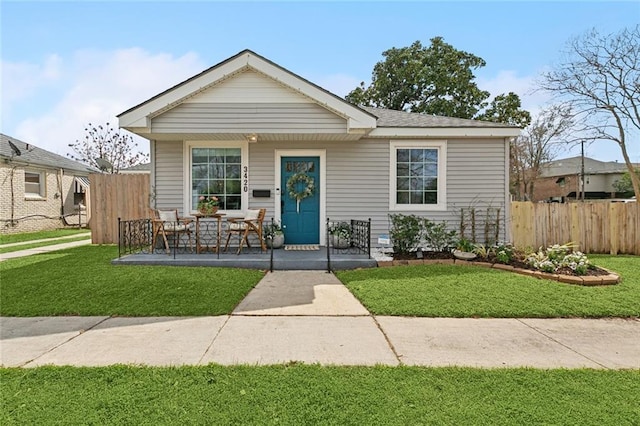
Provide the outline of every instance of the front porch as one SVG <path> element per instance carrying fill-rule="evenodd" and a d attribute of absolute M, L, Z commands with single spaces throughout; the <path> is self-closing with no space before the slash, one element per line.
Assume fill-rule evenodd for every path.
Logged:
<path fill-rule="evenodd" d="M 266 270 L 323 270 L 330 271 L 377 267 L 377 261 L 371 257 L 370 236 L 370 221 L 353 220 L 349 221 L 350 234 L 348 247 L 342 248 L 334 246 L 330 233 L 346 221 L 336 222 L 327 221 L 327 231 L 326 240 L 328 244 L 323 246 L 293 247 L 276 249 L 268 248 L 266 252 L 261 250 L 259 241 L 255 238 L 251 242 L 251 247 L 243 247 L 238 255 L 238 244 L 234 240 L 225 252 L 224 247 L 224 230 L 218 238 L 216 222 L 210 222 L 206 228 L 200 230 L 200 238 L 208 240 L 209 245 L 198 252 L 195 247 L 203 241 L 190 241 L 187 234 L 169 235 L 169 250 L 158 240 L 152 245 L 152 222 L 149 218 L 140 220 L 119 221 L 119 257 L 111 262 L 115 265 L 154 265 L 244 268 Z M 220 243 L 220 250 L 216 249 Z"/>
<path fill-rule="evenodd" d="M 327 246 L 320 246 L 319 250 L 307 251 L 292 251 L 281 249 L 269 250 L 265 253 L 257 249 L 246 250 L 238 256 L 234 251 L 223 252 L 218 255 L 214 253 L 199 254 L 186 252 L 174 254 L 156 253 L 138 253 L 125 255 L 112 261 L 115 265 L 147 265 L 221 267 L 246 268 L 250 269 L 271 270 L 342 270 L 377 267 L 377 262 L 366 254 L 345 250 L 327 255 Z"/>

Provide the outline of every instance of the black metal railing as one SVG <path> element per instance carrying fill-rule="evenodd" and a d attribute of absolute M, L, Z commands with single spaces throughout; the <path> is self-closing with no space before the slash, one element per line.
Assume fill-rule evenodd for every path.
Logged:
<path fill-rule="evenodd" d="M 357 220 L 355 219 L 339 221 L 332 221 L 327 217 L 326 232 L 327 266 L 328 271 L 331 272 L 331 253 L 343 255 L 348 254 L 365 254 L 371 259 L 371 219 L 365 220 Z"/>
<path fill-rule="evenodd" d="M 118 219 L 118 256 L 120 257 L 127 254 L 140 253 L 149 253 L 151 246 L 151 239 L 152 231 L 150 219 L 124 220 Z"/>

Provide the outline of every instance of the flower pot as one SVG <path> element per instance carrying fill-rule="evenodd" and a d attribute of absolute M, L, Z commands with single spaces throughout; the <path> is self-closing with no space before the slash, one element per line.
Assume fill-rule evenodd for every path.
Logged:
<path fill-rule="evenodd" d="M 332 246 L 337 249 L 345 249 L 349 247 L 350 245 L 350 239 L 348 238 L 344 238 L 337 235 L 333 235 L 331 236 L 332 242 Z"/>
<path fill-rule="evenodd" d="M 268 248 L 279 249 L 283 247 L 284 245 L 285 239 L 284 234 L 280 233 L 274 235 L 273 238 L 266 238 L 266 243 Z"/>
<path fill-rule="evenodd" d="M 218 206 L 213 206 L 209 207 L 199 207 L 198 210 L 202 215 L 212 215 L 216 214 L 218 210 Z"/>

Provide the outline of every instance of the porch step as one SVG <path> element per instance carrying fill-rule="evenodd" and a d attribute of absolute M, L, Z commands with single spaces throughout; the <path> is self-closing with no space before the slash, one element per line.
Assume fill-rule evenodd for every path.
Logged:
<path fill-rule="evenodd" d="M 215 253 L 199 254 L 177 254 L 176 256 L 157 253 L 159 254 L 131 254 L 113 260 L 111 264 L 120 265 L 151 265 L 228 267 L 265 270 L 270 270 L 270 255 L 265 253 L 222 254 L 218 257 Z M 315 251 L 290 251 L 278 250 L 274 251 L 273 270 L 327 270 L 328 263 L 325 250 Z M 377 263 L 374 259 L 370 259 L 365 255 L 331 255 L 331 270 L 344 270 L 377 267 Z"/>

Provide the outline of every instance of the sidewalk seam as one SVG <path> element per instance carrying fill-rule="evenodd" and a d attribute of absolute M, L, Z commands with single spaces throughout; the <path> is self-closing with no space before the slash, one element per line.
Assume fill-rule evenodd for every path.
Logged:
<path fill-rule="evenodd" d="M 196 365 L 202 365 L 202 362 L 204 358 L 213 346 L 218 337 L 233 315 L 229 314 L 227 318 L 220 328 L 218 330 L 211 342 L 207 347 L 199 359 Z"/>
<path fill-rule="evenodd" d="M 373 314 L 369 314 L 369 315 L 373 320 L 376 326 L 382 334 L 389 347 L 397 360 L 399 364 L 398 366 L 403 366 L 404 364 L 402 360 L 400 355 L 396 351 L 395 347 L 387 335 L 382 328 L 382 327 L 375 316 Z"/>
<path fill-rule="evenodd" d="M 86 329 L 81 330 L 75 335 L 55 346 L 43 353 L 34 358 L 23 363 L 19 367 L 21 368 L 26 367 L 28 364 L 33 362 L 45 355 L 68 343 L 78 337 L 93 329 L 99 325 L 112 318 L 114 316 L 109 316 L 96 323 L 90 327 Z"/>
<path fill-rule="evenodd" d="M 567 349 L 576 354 L 596 364 L 607 370 L 611 370 L 611 368 L 579 352 L 571 347 L 548 335 L 533 326 L 528 324 L 524 322 L 522 318 L 513 318 L 522 324 L 543 336 L 552 341 Z"/>

